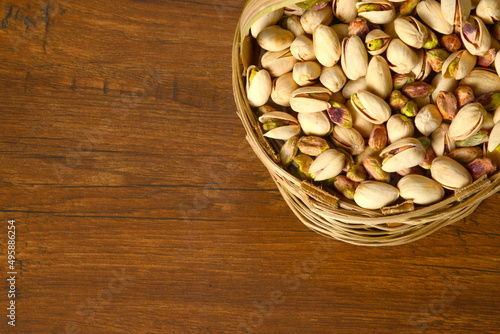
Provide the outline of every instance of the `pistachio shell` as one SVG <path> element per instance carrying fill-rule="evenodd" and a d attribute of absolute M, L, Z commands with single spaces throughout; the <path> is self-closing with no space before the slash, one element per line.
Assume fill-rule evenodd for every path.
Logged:
<path fill-rule="evenodd" d="M 447 22 L 443 16 L 440 3 L 434 0 L 423 0 L 418 3 L 416 8 L 418 15 L 424 23 L 434 30 L 442 34 L 451 34 L 454 29 L 453 25 Z"/>
<path fill-rule="evenodd" d="M 281 51 L 273 52 L 269 51 L 264 54 L 261 59 L 261 63 L 263 68 L 267 70 L 272 77 L 279 77 L 284 74 L 292 71 L 294 65 L 297 61 L 290 52 L 289 48 Z"/>
<path fill-rule="evenodd" d="M 290 99 L 292 94 L 299 86 L 294 82 L 292 73 L 286 73 L 281 76 L 273 81 L 271 96 L 271 99 L 277 104 L 285 107 L 290 106 Z"/>
<path fill-rule="evenodd" d="M 473 90 L 475 95 L 478 96 L 489 92 L 496 91 L 500 91 L 500 79 L 499 75 L 492 70 L 484 68 L 474 68 L 467 76 L 460 81 L 460 85 L 470 86 Z"/>
<path fill-rule="evenodd" d="M 493 128 L 490 133 L 488 145 L 488 152 L 493 152 L 500 144 L 500 122 L 497 122 Z"/>
<path fill-rule="evenodd" d="M 336 33 L 335 30 L 328 26 L 320 24 L 313 32 L 313 40 L 314 52 L 319 63 L 324 66 L 328 67 L 332 67 L 337 63 L 340 58 L 341 52 L 341 46 L 339 38 Z"/>
<path fill-rule="evenodd" d="M 431 135 L 432 141 L 431 139 L 431 144 L 436 156 L 442 156 L 446 153 L 450 152 L 454 149 L 456 145 L 454 140 L 449 136 L 449 125 L 446 123 L 442 123 Z"/>
<path fill-rule="evenodd" d="M 440 112 L 436 105 L 432 104 L 428 104 L 419 110 L 419 111 L 415 118 L 415 125 L 419 132 L 423 134 L 424 136 L 428 136 L 439 127 L 442 121 L 442 117 Z"/>
<path fill-rule="evenodd" d="M 334 126 L 332 135 L 334 140 L 336 144 L 346 150 L 353 155 L 357 155 L 364 151 L 365 146 L 364 139 L 360 133 L 354 128 L 346 128 L 339 125 Z"/>
<path fill-rule="evenodd" d="M 331 93 L 327 88 L 314 86 L 308 87 L 302 87 L 295 90 L 292 94 L 290 101 L 290 105 L 293 110 L 299 113 L 306 112 L 316 112 L 325 110 L 332 105 L 327 101 L 330 99 Z"/>
<path fill-rule="evenodd" d="M 494 64 L 496 71 L 499 77 L 500 75 L 500 51 L 496 53 L 495 61 Z"/>
<path fill-rule="evenodd" d="M 399 39 L 392 39 L 387 49 L 386 54 L 387 60 L 390 68 L 395 72 L 401 74 L 405 74 L 411 72 L 413 68 L 418 64 L 419 58 L 415 51 L 408 46 L 402 41 Z"/>
<path fill-rule="evenodd" d="M 380 152 L 380 157 L 384 158 L 382 168 L 385 172 L 395 172 L 407 168 L 416 166 L 424 160 L 425 156 L 426 150 L 418 139 L 411 137 L 403 138 L 393 143 Z"/>
<path fill-rule="evenodd" d="M 362 17 L 372 23 L 379 24 L 386 24 L 394 20 L 396 15 L 395 11 L 394 4 L 388 1 L 380 0 L 376 1 L 364 0 L 356 3 L 356 7 L 358 10 L 358 16 Z M 371 5 L 375 5 L 376 9 L 365 11 L 364 8 Z"/>
<path fill-rule="evenodd" d="M 368 85 L 365 76 L 362 77 L 356 80 L 348 80 L 345 84 L 342 90 L 342 94 L 344 98 L 349 99 L 352 95 L 356 93 L 360 90 L 368 90 Z"/>
<path fill-rule="evenodd" d="M 500 2 L 497 0 L 480 0 L 475 10 L 476 15 L 482 19 L 485 24 L 492 24 L 496 21 L 500 21 Z"/>
<path fill-rule="evenodd" d="M 296 60 L 306 61 L 315 60 L 316 58 L 314 51 L 313 42 L 310 38 L 305 35 L 298 35 L 292 43 L 290 47 L 290 51 Z"/>
<path fill-rule="evenodd" d="M 358 15 L 357 11 L 356 4 L 359 0 L 333 0 L 332 5 L 333 14 L 343 23 L 349 23 L 355 19 Z"/>
<path fill-rule="evenodd" d="M 362 41 L 360 37 L 354 34 L 352 37 L 346 38 L 342 41 L 342 48 L 341 65 L 344 72 L 347 78 L 351 80 L 355 80 L 366 75 L 368 64 L 368 57 L 367 52 Z"/>
<path fill-rule="evenodd" d="M 332 124 L 329 119 L 324 112 L 316 112 L 312 113 L 299 113 L 297 116 L 298 122 L 299 122 L 303 132 L 307 135 L 320 136 L 324 136 L 328 134 L 332 129 Z"/>
<path fill-rule="evenodd" d="M 334 30 L 339 38 L 339 39 L 341 42 L 344 38 L 349 37 L 349 27 L 348 25 L 343 23 L 339 23 L 331 26 Z"/>
<path fill-rule="evenodd" d="M 417 63 L 413 69 L 412 70 L 412 71 L 415 75 L 415 79 L 418 80 L 424 80 L 431 73 L 432 69 L 430 65 L 426 60 L 426 54 L 424 50 L 419 48 L 416 52 L 418 59 Z"/>
<path fill-rule="evenodd" d="M 272 129 L 266 132 L 264 136 L 269 138 L 283 140 L 287 140 L 294 136 L 298 135 L 301 131 L 300 126 L 296 118 L 284 112 L 276 111 L 272 111 L 274 112 L 269 112 L 259 117 L 259 121 L 264 124 L 275 121 L 281 121 L 286 125 L 279 126 Z"/>
<path fill-rule="evenodd" d="M 333 13 L 331 7 L 327 6 L 319 10 L 308 10 L 301 16 L 300 21 L 305 32 L 309 34 L 312 34 L 314 30 L 317 26 L 321 24 L 328 25 L 333 21 Z"/>
<path fill-rule="evenodd" d="M 463 21 L 467 20 L 470 14 L 472 5 L 470 0 L 441 0 L 441 11 L 444 18 L 449 24 L 454 25 L 460 25 Z"/>
<path fill-rule="evenodd" d="M 427 177 L 414 174 L 406 175 L 398 182 L 397 187 L 399 190 L 401 198 L 402 197 L 406 200 L 412 200 L 414 204 L 425 205 L 432 204 L 441 200 L 444 196 L 444 189 L 439 183 Z"/>
<path fill-rule="evenodd" d="M 384 182 L 376 181 L 363 181 L 356 189 L 354 196 L 354 200 L 356 204 L 363 208 L 370 209 L 374 210 L 379 209 L 392 203 L 398 199 L 399 195 L 398 189 Z"/>
<path fill-rule="evenodd" d="M 248 68 L 247 73 L 247 79 L 246 88 L 248 101 L 251 107 L 259 107 L 265 104 L 268 100 L 271 94 L 272 84 L 271 77 L 267 70 L 263 69 L 259 70 L 257 66 L 253 65 Z"/>
<path fill-rule="evenodd" d="M 310 166 L 309 168 L 309 172 L 313 177 L 315 181 L 321 181 L 329 179 L 336 176 L 341 173 L 344 166 L 345 160 L 345 155 L 334 149 L 330 149 L 325 151 L 318 156 L 316 158 Z"/>
<path fill-rule="evenodd" d="M 276 25 L 272 25 L 263 29 L 257 37 L 257 42 L 264 50 L 271 51 L 280 51 L 289 48 L 295 37 L 293 33 L 280 27 Z"/>
<path fill-rule="evenodd" d="M 295 15 L 291 15 L 284 20 L 284 28 L 285 28 L 290 31 L 297 37 L 301 35 L 305 35 L 306 34 L 301 25 L 299 16 Z"/>
<path fill-rule="evenodd" d="M 410 137 L 414 135 L 415 129 L 412 120 L 404 115 L 400 114 L 396 114 L 391 116 L 387 122 L 387 132 L 388 138 L 390 143 L 396 142 L 398 140 L 406 137 Z"/>
<path fill-rule="evenodd" d="M 375 94 L 384 99 L 388 98 L 393 89 L 393 85 L 391 73 L 390 69 L 384 57 L 378 56 L 373 56 L 368 65 L 366 76 L 366 80 L 369 91 Z"/>
<path fill-rule="evenodd" d="M 321 74 L 321 66 L 317 63 L 313 61 L 308 61 L 306 62 L 298 62 L 294 64 L 293 71 L 293 77 L 296 83 L 301 86 L 306 86 L 314 84 Z"/>
<path fill-rule="evenodd" d="M 444 188 L 453 190 L 462 188 L 472 183 L 472 177 L 469 173 L 466 168 L 459 163 L 449 157 L 445 156 L 441 156 L 434 159 L 430 169 L 432 178 L 443 186 Z"/>
<path fill-rule="evenodd" d="M 450 137 L 455 140 L 463 140 L 473 135 L 481 129 L 482 124 L 484 120 L 484 116 L 486 112 L 481 104 L 477 102 L 473 102 L 466 105 L 459 110 L 456 116 L 452 121 L 450 125 L 449 132 Z"/>
<path fill-rule="evenodd" d="M 351 102 L 351 100 L 347 100 L 345 104 L 348 109 L 350 110 L 352 118 L 352 127 L 356 129 L 364 138 L 369 138 L 374 125 L 373 123 L 367 121 L 364 117 L 360 116 L 359 112 L 354 108 Z"/>
<path fill-rule="evenodd" d="M 340 66 L 337 64 L 332 67 L 323 67 L 319 80 L 324 86 L 334 93 L 339 92 L 344 86 L 347 80 L 347 79 Z"/>
<path fill-rule="evenodd" d="M 365 40 L 366 47 L 368 51 L 371 55 L 379 55 L 383 53 L 387 49 L 390 42 L 391 38 L 388 34 L 383 31 L 379 29 L 373 29 L 366 35 Z"/>
<path fill-rule="evenodd" d="M 399 38 L 405 43 L 410 46 L 418 49 L 422 48 L 427 39 L 429 33 L 426 27 L 420 22 L 413 17 L 401 17 L 394 20 L 394 26 Z"/>
<path fill-rule="evenodd" d="M 474 67 L 475 66 L 477 57 L 471 54 L 466 50 L 460 50 L 453 53 L 447 58 L 443 64 L 442 71 L 444 78 L 453 78 L 457 80 L 460 80 L 467 76 Z"/>
<path fill-rule="evenodd" d="M 476 55 L 480 56 L 485 54 L 489 50 L 491 46 L 491 36 L 487 28 L 481 19 L 477 16 L 471 15 L 468 20 L 461 24 L 460 34 L 462 39 L 463 44 L 466 48 L 472 55 Z"/>
<path fill-rule="evenodd" d="M 358 111 L 358 113 L 368 121 L 374 124 L 381 124 L 387 121 L 391 114 L 391 109 L 389 105 L 380 97 L 372 93 L 365 90 L 358 90 L 358 92 L 350 97 L 354 108 Z"/>
<path fill-rule="evenodd" d="M 431 95 L 432 99 L 431 99 L 434 104 L 440 91 L 454 91 L 457 86 L 458 86 L 458 82 L 456 79 L 452 78 L 444 78 L 442 74 L 443 73 L 438 73 L 433 79 L 430 85 L 434 87 L 434 90 Z"/>

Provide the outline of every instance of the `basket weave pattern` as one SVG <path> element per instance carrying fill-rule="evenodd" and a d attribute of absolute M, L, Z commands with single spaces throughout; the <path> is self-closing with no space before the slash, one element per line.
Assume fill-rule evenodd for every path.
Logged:
<path fill-rule="evenodd" d="M 255 153 L 268 170 L 286 202 L 298 218 L 308 227 L 319 234 L 353 244 L 369 246 L 400 245 L 420 239 L 471 214 L 483 200 L 500 190 L 500 172 L 488 178 L 483 177 L 467 187 L 457 190 L 450 196 L 437 203 L 427 206 L 414 207 L 411 201 L 380 210 L 369 210 L 361 208 L 352 202 L 326 191 L 307 181 L 303 181 L 292 175 L 283 168 L 275 150 L 263 135 L 260 125 L 246 98 L 244 72 L 251 63 L 252 55 L 251 39 L 247 34 L 252 23 L 266 13 L 299 1 L 259 0 L 250 0 L 246 4 L 235 33 L 232 54 L 232 81 L 237 113 L 246 131 L 246 138 Z"/>

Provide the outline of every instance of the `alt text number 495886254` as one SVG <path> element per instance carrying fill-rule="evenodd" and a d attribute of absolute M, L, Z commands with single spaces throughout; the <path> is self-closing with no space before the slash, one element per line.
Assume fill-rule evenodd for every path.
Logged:
<path fill-rule="evenodd" d="M 8 263 L 7 268 L 8 268 L 7 273 L 8 291 L 7 295 L 9 300 L 9 303 L 7 309 L 7 314 L 8 324 L 15 327 L 16 319 L 16 277 L 17 273 L 16 268 L 16 229 L 15 220 L 8 220 L 8 230 L 7 235 L 8 239 L 7 246 L 7 259 Z"/>

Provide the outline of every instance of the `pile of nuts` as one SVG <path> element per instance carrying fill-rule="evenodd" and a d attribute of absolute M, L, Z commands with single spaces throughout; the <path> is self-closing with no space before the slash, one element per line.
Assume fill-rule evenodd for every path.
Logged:
<path fill-rule="evenodd" d="M 282 165 L 295 176 L 332 189 L 366 209 L 379 209 L 405 199 L 419 205 L 427 205 L 440 201 L 447 192 L 465 187 L 478 178 L 496 173 L 500 159 L 500 0 L 391 0 L 314 0 L 295 4 L 266 14 L 251 25 L 250 31 L 259 55 L 256 65 L 249 66 L 246 73 L 246 91 L 249 104 L 256 112 L 265 136 L 277 147 Z"/>

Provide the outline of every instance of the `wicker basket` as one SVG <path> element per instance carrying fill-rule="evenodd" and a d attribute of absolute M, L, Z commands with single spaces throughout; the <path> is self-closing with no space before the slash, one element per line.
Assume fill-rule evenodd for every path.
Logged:
<path fill-rule="evenodd" d="M 250 0 L 246 4 L 235 33 L 232 55 L 232 81 L 237 112 L 247 133 L 246 138 L 257 156 L 267 168 L 286 202 L 299 219 L 311 229 L 323 235 L 356 245 L 373 246 L 399 245 L 411 242 L 426 236 L 445 226 L 453 223 L 471 214 L 482 201 L 500 190 L 500 173 L 498 172 L 490 178 L 484 177 L 464 188 L 456 190 L 454 194 L 435 204 L 424 207 L 414 207 L 412 202 L 408 202 L 379 210 L 369 210 L 361 208 L 352 201 L 346 200 L 309 182 L 298 179 L 285 170 L 281 165 L 276 151 L 264 137 L 255 114 L 250 107 L 246 98 L 244 74 L 252 59 L 252 42 L 249 36 L 249 28 L 253 22 L 266 13 L 299 1 L 267 0 Z"/>

